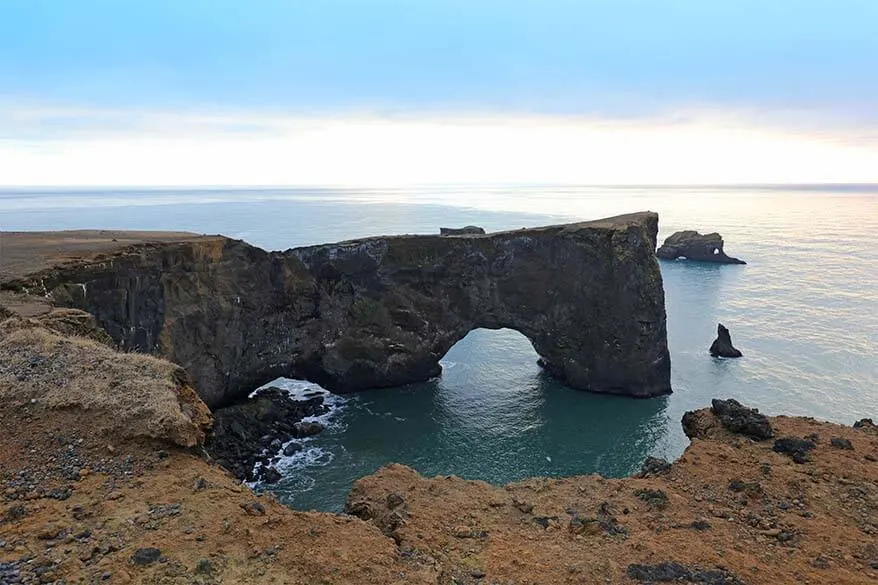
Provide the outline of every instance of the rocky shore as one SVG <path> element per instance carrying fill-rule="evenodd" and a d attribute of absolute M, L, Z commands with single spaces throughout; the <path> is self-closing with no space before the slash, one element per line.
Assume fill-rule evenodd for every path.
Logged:
<path fill-rule="evenodd" d="M 485 585 L 686 583 L 712 585 L 869 584 L 878 582 L 878 428 L 867 418 L 847 427 L 806 418 L 768 417 L 731 399 L 714 400 L 710 407 L 685 414 L 681 423 L 692 443 L 675 463 L 649 458 L 637 476 L 613 480 L 594 475 L 556 479 L 534 478 L 500 487 L 450 476 L 426 478 L 409 468 L 393 464 L 357 481 L 347 500 L 344 514 L 297 512 L 280 505 L 270 494 L 254 494 L 241 480 L 271 480 L 273 460 L 280 448 L 294 450 L 299 438 L 320 430 L 307 420 L 326 408 L 319 395 L 293 402 L 282 390 L 268 388 L 251 399 L 210 412 L 184 368 L 160 358 L 122 350 L 92 314 L 57 306 L 32 291 L 6 289 L 0 298 L 0 344 L 0 584 L 76 583 L 209 584 L 221 583 Z M 14 253 L 14 270 L 31 270 L 53 261 L 48 251 L 37 259 Z M 104 233 L 100 249 L 112 253 L 116 238 Z M 200 253 L 209 254 L 216 242 L 210 238 Z M 444 238 L 463 243 L 469 235 Z M 92 268 L 102 261 L 93 257 L 86 262 Z M 139 258 L 151 255 L 148 242 Z"/>
<path fill-rule="evenodd" d="M 587 476 L 558 479 L 536 478 L 500 487 L 450 476 L 424 478 L 411 469 L 394 464 L 358 481 L 348 498 L 346 515 L 294 512 L 267 495 L 256 495 L 202 450 L 210 426 L 233 426 L 236 418 L 210 417 L 175 365 L 153 358 L 116 352 L 80 327 L 75 334 L 59 330 L 71 319 L 49 314 L 32 320 L 10 315 L 0 323 L 0 484 L 0 583 L 175 583 L 416 584 L 701 583 L 705 584 L 874 583 L 878 580 L 878 428 L 865 419 L 852 428 L 803 418 L 768 418 L 733 401 L 715 401 L 711 408 L 686 414 L 684 426 L 693 443 L 674 464 L 649 459 L 640 475 L 625 480 Z M 271 390 L 258 400 L 242 405 L 259 424 L 273 424 L 258 414 L 272 411 L 276 397 Z"/>
<path fill-rule="evenodd" d="M 258 481 L 268 484 L 274 483 L 280 479 L 280 474 L 273 466 L 279 459 L 280 454 L 290 456 L 303 447 L 293 440 L 311 436 L 323 431 L 321 423 L 302 420 L 324 414 L 327 410 L 322 396 L 318 395 L 304 400 L 294 400 L 283 390 L 271 387 L 261 391 L 255 396 L 240 403 L 214 411 L 214 426 L 205 444 L 205 449 L 218 463 L 231 472 L 239 479 L 249 482 Z"/>

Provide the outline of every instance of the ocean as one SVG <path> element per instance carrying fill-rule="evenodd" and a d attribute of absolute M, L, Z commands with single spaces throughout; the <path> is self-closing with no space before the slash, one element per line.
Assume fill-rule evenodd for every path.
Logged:
<path fill-rule="evenodd" d="M 676 459 L 688 444 L 679 424 L 684 411 L 707 406 L 713 397 L 733 397 L 768 414 L 802 415 L 847 424 L 863 417 L 878 417 L 878 186 L 696 187 L 456 186 L 389 189 L 0 189 L 0 230 L 119 229 L 187 230 L 202 233 L 221 233 L 272 250 L 380 234 L 437 232 L 440 226 L 481 225 L 490 231 L 585 220 L 644 210 L 659 212 L 661 239 L 680 229 L 721 232 L 729 255 L 747 260 L 746 266 L 661 262 L 667 307 L 673 395 L 643 400 L 596 395 L 569 389 L 549 378 L 536 365 L 537 356 L 527 339 L 513 330 L 474 330 L 444 356 L 442 377 L 425 383 L 328 398 L 333 410 L 322 418 L 328 430 L 308 441 L 305 450 L 281 463 L 284 479 L 272 489 L 293 508 L 340 511 L 353 480 L 392 462 L 406 463 L 425 475 L 455 475 L 499 484 L 536 475 L 559 476 L 595 473 L 617 477 L 635 472 L 647 455 Z M 713 359 L 706 353 L 720 321 L 727 326 L 744 357 L 738 360 Z M 294 392 L 306 387 L 303 381 L 283 380 L 276 382 Z"/>

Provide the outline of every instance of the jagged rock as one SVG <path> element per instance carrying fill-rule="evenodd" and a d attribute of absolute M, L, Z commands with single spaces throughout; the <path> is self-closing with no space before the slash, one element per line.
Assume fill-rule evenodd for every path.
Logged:
<path fill-rule="evenodd" d="M 275 475 L 268 470 L 268 458 L 279 453 L 280 445 L 296 437 L 307 436 L 302 432 L 318 432 L 324 428 L 318 423 L 301 423 L 302 418 L 324 414 L 327 410 L 321 395 L 305 400 L 294 400 L 282 389 L 271 387 L 261 391 L 252 398 L 238 404 L 218 409 L 214 413 L 214 426 L 204 445 L 208 453 L 240 479 L 250 481 L 258 479 L 266 482 L 266 471 L 270 480 Z M 257 463 L 262 463 L 264 468 L 260 477 L 255 477 L 253 473 Z M 291 455 L 296 449 L 288 445 Z M 278 447 L 272 448 L 272 443 Z"/>
<path fill-rule="evenodd" d="M 831 446 L 835 448 L 846 450 L 853 450 L 854 448 L 850 440 L 842 438 L 832 437 L 830 442 Z"/>
<path fill-rule="evenodd" d="M 486 233 L 484 229 L 478 226 L 469 225 L 462 228 L 450 228 L 440 227 L 440 235 L 445 236 L 474 235 L 485 235 Z"/>
<path fill-rule="evenodd" d="M 651 475 L 660 475 L 666 473 L 671 469 L 671 465 L 666 459 L 649 456 L 644 462 L 638 475 L 641 477 L 645 477 Z"/>
<path fill-rule="evenodd" d="M 323 431 L 325 427 L 321 424 L 316 422 L 298 422 L 293 425 L 298 439 L 315 435 Z"/>
<path fill-rule="evenodd" d="M 404 505 L 405 501 L 403 497 L 396 493 L 389 493 L 386 499 L 387 508 L 391 510 Z"/>
<path fill-rule="evenodd" d="M 707 435 L 714 420 L 718 419 L 725 429 L 734 433 L 742 434 L 756 440 L 765 440 L 774 436 L 774 431 L 766 416 L 759 413 L 758 409 L 752 409 L 742 405 L 734 399 L 723 400 L 714 399 L 709 413 L 714 416 L 705 415 L 705 411 L 691 411 L 684 414 L 682 421 L 683 430 L 688 438 L 703 438 Z"/>
<path fill-rule="evenodd" d="M 808 439 L 802 439 L 794 437 L 783 437 L 775 440 L 773 447 L 773 451 L 790 456 L 796 463 L 802 464 L 807 462 L 807 454 L 816 447 L 815 443 Z"/>
<path fill-rule="evenodd" d="M 745 407 L 733 399 L 724 400 L 713 399 L 711 409 L 712 413 L 719 418 L 725 428 L 732 432 L 742 434 L 757 440 L 765 440 L 774 436 L 774 431 L 766 416 L 759 413 L 758 409 Z"/>
<path fill-rule="evenodd" d="M 529 338 L 548 372 L 575 389 L 642 397 L 666 394 L 671 391 L 662 277 L 654 254 L 658 225 L 658 214 L 645 212 L 590 222 L 511 231 L 471 237 L 415 236 L 378 237 L 269 253 L 240 241 L 217 236 L 131 245 L 100 257 L 68 263 L 2 285 L 9 290 L 42 290 L 54 304 L 91 312 L 122 349 L 157 353 L 183 366 L 192 377 L 199 395 L 212 408 L 231 404 L 265 381 L 281 376 L 310 379 L 330 389 L 343 392 L 423 381 L 441 373 L 439 360 L 458 341 L 475 328 L 512 328 Z"/>
<path fill-rule="evenodd" d="M 161 556 L 161 551 L 157 548 L 139 548 L 132 554 L 132 562 L 137 565 L 149 565 L 159 560 Z"/>
<path fill-rule="evenodd" d="M 723 249 L 724 243 L 719 233 L 711 233 L 702 235 L 696 231 L 687 230 L 677 232 L 668 237 L 656 252 L 657 256 L 662 259 L 671 260 L 683 259 L 697 261 L 730 264 L 747 264 L 743 261 L 726 255 Z"/>
<path fill-rule="evenodd" d="M 737 577 L 723 569 L 706 570 L 695 568 L 690 568 L 676 562 L 663 562 L 655 565 L 648 565 L 632 564 L 628 566 L 627 573 L 628 577 L 634 580 L 647 583 L 667 582 L 712 585 L 744 585 Z"/>
<path fill-rule="evenodd" d="M 853 428 L 863 430 L 867 430 L 875 432 L 878 431 L 878 424 L 876 426 L 871 418 L 864 418 L 857 421 L 853 424 Z"/>
<path fill-rule="evenodd" d="M 737 358 L 742 356 L 742 352 L 734 347 L 731 341 L 729 330 L 721 324 L 718 324 L 717 331 L 717 337 L 710 346 L 709 352 L 711 356 L 716 357 Z"/>
<path fill-rule="evenodd" d="M 267 484 L 274 484 L 281 480 L 282 476 L 280 472 L 273 467 L 266 467 L 261 469 L 259 475 L 259 479 L 262 483 Z"/>

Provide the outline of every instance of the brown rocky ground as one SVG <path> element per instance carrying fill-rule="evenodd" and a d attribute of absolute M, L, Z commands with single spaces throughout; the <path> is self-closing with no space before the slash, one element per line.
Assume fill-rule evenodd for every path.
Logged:
<path fill-rule="evenodd" d="M 145 356 L 118 353 L 86 337 L 60 335 L 56 319 L 27 320 L 11 317 L 0 326 L 0 516 L 0 582 L 9 583 L 459 583 L 524 584 L 664 582 L 660 579 L 709 584 L 878 583 L 878 431 L 868 424 L 856 429 L 799 418 L 770 418 L 777 437 L 809 437 L 817 443 L 801 463 L 772 450 L 773 440 L 754 441 L 725 430 L 709 410 L 699 411 L 689 423 L 698 436 L 680 460 L 645 477 L 614 479 L 589 476 L 560 479 L 533 479 L 501 487 L 450 477 L 426 478 L 395 464 L 357 482 L 347 506 L 360 517 L 290 511 L 268 496 L 256 496 L 222 469 L 207 462 L 198 448 L 185 448 L 205 427 L 204 413 L 173 365 Z M 110 408 L 139 409 L 135 418 Z M 131 400 L 131 391 L 151 398 Z"/>
<path fill-rule="evenodd" d="M 708 409 L 696 413 L 709 430 L 704 439 L 695 439 L 684 455 L 667 470 L 647 477 L 607 479 L 595 475 L 560 479 L 535 478 L 501 487 L 449 477 L 426 479 L 405 466 L 393 465 L 358 481 L 348 499 L 348 510 L 369 518 L 397 541 L 401 550 L 434 565 L 448 583 L 633 583 L 631 566 L 676 562 L 693 574 L 666 566 L 664 574 L 678 577 L 673 582 L 773 584 L 878 583 L 878 437 L 875 427 L 849 428 L 808 419 L 781 417 L 770 419 L 779 437 L 817 435 L 816 446 L 803 465 L 772 449 L 773 441 L 755 442 L 724 430 Z"/>
<path fill-rule="evenodd" d="M 132 245 L 154 242 L 173 242 L 186 241 L 203 237 L 189 232 L 136 231 L 94 230 L 71 230 L 67 231 L 33 232 L 0 232 L 0 281 L 12 280 L 69 262 L 88 261 L 102 254 L 111 254 Z"/>
<path fill-rule="evenodd" d="M 120 353 L 85 337 L 63 336 L 50 329 L 55 319 L 25 320 L 11 316 L 0 325 L 0 583 L 375 583 L 436 583 L 432 568 L 402 556 L 392 540 L 358 518 L 291 511 L 268 496 L 257 496 L 220 467 L 208 463 L 197 445 L 209 420 L 203 405 L 180 377 L 177 366 L 148 356 Z"/>

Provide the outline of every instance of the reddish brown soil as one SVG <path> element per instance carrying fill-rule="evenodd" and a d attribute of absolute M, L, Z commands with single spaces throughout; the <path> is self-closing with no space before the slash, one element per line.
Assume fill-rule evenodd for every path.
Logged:
<path fill-rule="evenodd" d="M 689 567 L 723 570 L 747 584 L 831 584 L 878 583 L 878 437 L 873 428 L 859 430 L 807 419 L 782 417 L 770 419 L 779 436 L 820 436 L 807 464 L 795 464 L 790 457 L 772 451 L 773 441 L 755 442 L 723 431 L 708 409 L 698 413 L 711 428 L 708 440 L 696 440 L 666 474 L 645 478 L 605 479 L 597 475 L 559 479 L 537 478 L 501 487 L 444 476 L 426 480 L 405 466 L 391 466 L 358 481 L 349 497 L 349 509 L 362 511 L 398 541 L 401 549 L 440 567 L 449 583 L 628 583 L 628 565 L 674 561 Z M 389 511 L 387 497 L 391 493 L 400 495 L 405 504 Z M 831 446 L 831 438 L 849 439 L 852 451 Z M 660 490 L 668 498 L 664 505 L 659 497 L 639 490 Z"/>

